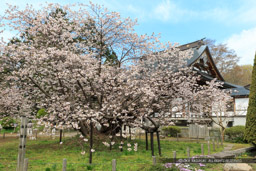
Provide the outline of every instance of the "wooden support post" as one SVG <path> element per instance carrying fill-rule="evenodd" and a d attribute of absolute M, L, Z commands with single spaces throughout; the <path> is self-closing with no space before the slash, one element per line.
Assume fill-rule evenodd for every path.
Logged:
<path fill-rule="evenodd" d="M 90 153 L 89 160 L 90 165 L 92 162 L 92 156 L 93 142 L 93 124 L 91 119 L 90 121 L 90 146 L 89 151 L 90 149 L 89 155 Z"/>
<path fill-rule="evenodd" d="M 176 163 L 176 151 L 173 151 L 173 163 Z"/>
<path fill-rule="evenodd" d="M 153 161 L 153 165 L 156 165 L 156 157 L 154 156 L 152 156 Z"/>
<path fill-rule="evenodd" d="M 27 171 L 28 169 L 28 158 L 25 158 L 24 160 L 24 164 L 23 171 Z"/>
<path fill-rule="evenodd" d="M 21 121 L 20 132 L 20 136 L 19 140 L 20 138 L 19 149 L 18 156 L 17 169 L 15 170 L 19 171 L 22 171 L 24 167 L 24 161 L 25 157 L 26 145 L 27 129 L 27 125 L 28 121 L 26 117 L 24 116 L 22 116 Z"/>
<path fill-rule="evenodd" d="M 219 137 L 217 137 L 216 141 L 217 139 L 217 148 L 219 148 Z"/>
<path fill-rule="evenodd" d="M 59 139 L 60 137 L 59 142 L 62 142 L 62 135 L 63 131 L 64 130 L 60 129 L 60 135 Z"/>
<path fill-rule="evenodd" d="M 190 149 L 191 148 L 187 147 L 187 157 L 190 158 Z"/>
<path fill-rule="evenodd" d="M 131 142 L 131 127 L 129 125 L 129 138 Z"/>
<path fill-rule="evenodd" d="M 146 143 L 146 150 L 148 150 L 148 133 L 145 129 L 145 133 Z"/>
<path fill-rule="evenodd" d="M 63 161 L 62 171 L 66 171 L 67 165 L 67 159 L 64 158 Z"/>
<path fill-rule="evenodd" d="M 178 143 L 179 139 L 178 140 L 179 133 L 177 133 L 177 139 L 176 139 Z"/>
<path fill-rule="evenodd" d="M 5 132 L 3 132 L 3 139 L 5 139 Z"/>
<path fill-rule="evenodd" d="M 152 156 L 154 156 L 154 143 L 153 136 L 153 132 L 150 132 L 150 136 L 151 144 L 151 148 Z"/>
<path fill-rule="evenodd" d="M 120 146 L 121 146 L 120 150 L 122 153 L 123 149 L 122 136 L 122 127 L 121 125 L 120 134 Z"/>
<path fill-rule="evenodd" d="M 213 139 L 213 151 L 215 151 L 215 139 Z"/>
<path fill-rule="evenodd" d="M 204 155 L 204 144 L 201 144 L 201 154 Z"/>
<path fill-rule="evenodd" d="M 208 155 L 210 155 L 210 141 L 208 141 Z"/>
<path fill-rule="evenodd" d="M 159 131 L 156 132 L 157 136 L 158 148 L 159 155 L 161 156 L 161 149 L 160 140 Z"/>
<path fill-rule="evenodd" d="M 112 171 L 116 171 L 116 159 L 113 159 L 112 162 Z"/>

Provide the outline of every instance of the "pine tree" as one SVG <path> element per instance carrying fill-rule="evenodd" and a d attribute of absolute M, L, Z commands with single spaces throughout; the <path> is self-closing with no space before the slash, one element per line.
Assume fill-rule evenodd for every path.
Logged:
<path fill-rule="evenodd" d="M 248 142 L 253 144 L 256 145 L 256 53 L 255 55 L 254 64 L 252 74 L 252 82 L 250 87 L 249 104 L 247 112 L 246 120 L 245 137 L 245 138 Z"/>

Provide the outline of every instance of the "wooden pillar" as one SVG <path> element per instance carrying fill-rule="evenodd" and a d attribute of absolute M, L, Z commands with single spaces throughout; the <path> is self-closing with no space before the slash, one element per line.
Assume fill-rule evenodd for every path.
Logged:
<path fill-rule="evenodd" d="M 60 137 L 59 142 L 62 142 L 62 131 L 64 130 L 60 129 Z"/>
<path fill-rule="evenodd" d="M 121 146 L 120 150 L 122 153 L 123 149 L 122 136 L 122 126 L 121 124 L 120 135 L 120 146 Z"/>
<path fill-rule="evenodd" d="M 215 151 L 215 138 L 213 138 L 213 151 Z"/>
<path fill-rule="evenodd" d="M 145 129 L 145 133 L 146 143 L 146 150 L 148 150 L 148 133 Z"/>
<path fill-rule="evenodd" d="M 159 155 L 161 156 L 161 147 L 160 142 L 159 131 L 156 132 L 157 136 L 158 148 Z"/>
<path fill-rule="evenodd" d="M 204 155 L 204 144 L 201 144 L 201 154 Z"/>
<path fill-rule="evenodd" d="M 153 136 L 153 132 L 150 132 L 150 136 L 151 144 L 151 148 L 152 156 L 154 156 L 154 143 Z"/>
<path fill-rule="evenodd" d="M 131 127 L 129 125 L 129 138 L 131 142 Z"/>
<path fill-rule="evenodd" d="M 92 156 L 93 142 L 93 124 L 91 119 L 90 122 L 90 151 L 89 162 L 91 165 L 92 161 Z"/>
<path fill-rule="evenodd" d="M 208 141 L 208 155 L 210 155 L 210 141 Z"/>

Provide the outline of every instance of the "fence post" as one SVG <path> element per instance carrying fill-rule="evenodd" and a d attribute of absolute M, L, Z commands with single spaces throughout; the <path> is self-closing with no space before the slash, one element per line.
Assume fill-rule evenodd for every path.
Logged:
<path fill-rule="evenodd" d="M 210 141 L 208 141 L 208 155 L 210 155 Z"/>
<path fill-rule="evenodd" d="M 26 146 L 27 129 L 27 124 L 28 120 L 27 119 L 25 116 L 22 116 L 21 121 L 20 132 L 20 136 L 19 140 L 20 138 L 19 149 L 18 156 L 17 169 L 15 170 L 19 171 L 22 171 L 24 166 L 24 162 Z"/>
<path fill-rule="evenodd" d="M 27 171 L 28 169 L 28 158 L 25 158 L 24 161 L 24 167 L 23 171 Z"/>
<path fill-rule="evenodd" d="M 64 158 L 63 160 L 63 164 L 62 171 L 66 171 L 67 165 L 67 159 Z"/>
<path fill-rule="evenodd" d="M 187 147 L 187 157 L 190 158 L 190 149 L 191 148 Z"/>
<path fill-rule="evenodd" d="M 3 139 L 5 139 L 5 132 L 3 132 Z"/>
<path fill-rule="evenodd" d="M 153 161 L 153 165 L 156 165 L 156 157 L 154 156 L 152 156 Z"/>
<path fill-rule="evenodd" d="M 177 143 L 179 141 L 178 136 L 178 132 L 177 135 Z"/>
<path fill-rule="evenodd" d="M 176 163 L 176 151 L 173 151 L 173 158 L 174 162 L 172 163 Z"/>
<path fill-rule="evenodd" d="M 219 137 L 217 137 L 217 148 L 219 148 Z"/>
<path fill-rule="evenodd" d="M 201 144 L 201 154 L 204 155 L 204 144 Z"/>
<path fill-rule="evenodd" d="M 215 151 L 215 137 L 213 140 L 213 151 Z"/>
<path fill-rule="evenodd" d="M 112 162 L 112 171 L 116 171 L 116 159 L 113 159 Z"/>

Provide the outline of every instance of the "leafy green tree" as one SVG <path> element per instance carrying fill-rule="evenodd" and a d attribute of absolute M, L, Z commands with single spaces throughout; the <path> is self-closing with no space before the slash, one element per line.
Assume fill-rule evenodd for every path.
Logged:
<path fill-rule="evenodd" d="M 252 82 L 250 87 L 249 104 L 247 112 L 246 120 L 245 137 L 245 138 L 248 142 L 253 144 L 256 145 L 256 53 L 255 55 L 254 64 L 252 74 Z"/>
<path fill-rule="evenodd" d="M 209 39 L 205 39 L 204 42 L 209 48 L 214 61 L 218 69 L 221 73 L 221 74 L 225 74 L 226 73 L 236 66 L 238 61 L 239 61 L 239 58 L 233 49 L 229 49 L 226 44 L 216 44 L 216 41 L 214 40 Z"/>
<path fill-rule="evenodd" d="M 251 84 L 252 71 L 253 67 L 252 65 L 237 65 L 227 72 L 223 74 L 223 76 L 225 79 L 225 81 L 235 84 L 243 86 L 250 84 Z"/>

